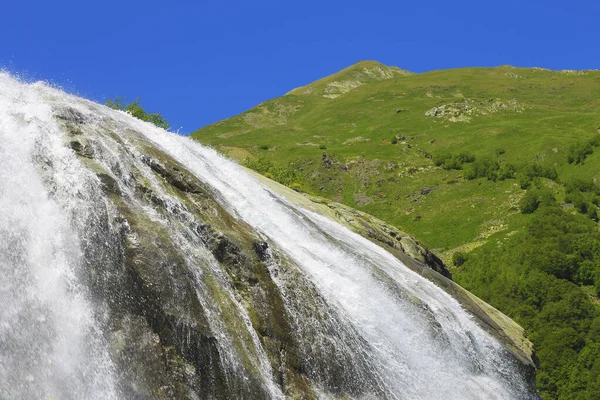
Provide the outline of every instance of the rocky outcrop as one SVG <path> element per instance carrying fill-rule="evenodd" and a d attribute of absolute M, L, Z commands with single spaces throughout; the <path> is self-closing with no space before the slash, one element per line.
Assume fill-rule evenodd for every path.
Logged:
<path fill-rule="evenodd" d="M 370 215 L 341 204 L 322 198 L 296 192 L 249 169 L 247 171 L 252 174 L 264 184 L 293 203 L 317 213 L 335 220 L 354 231 L 384 247 L 398 258 L 408 267 L 435 283 L 456 298 L 468 310 L 475 316 L 481 326 L 507 346 L 523 366 L 524 371 L 532 380 L 535 373 L 534 355 L 532 343 L 528 340 L 522 327 L 501 312 L 458 285 L 451 280 L 451 274 L 440 258 L 422 245 L 414 238 L 396 228 Z"/>
<path fill-rule="evenodd" d="M 451 122 L 470 122 L 473 117 L 479 116 L 483 116 L 496 113 L 502 111 L 507 111 L 519 113 L 524 111 L 525 107 L 515 99 L 507 101 L 502 101 L 498 99 L 491 98 L 487 100 L 481 100 L 477 101 L 469 98 L 464 98 L 451 103 L 445 104 L 432 108 L 425 113 L 426 116 Z"/>

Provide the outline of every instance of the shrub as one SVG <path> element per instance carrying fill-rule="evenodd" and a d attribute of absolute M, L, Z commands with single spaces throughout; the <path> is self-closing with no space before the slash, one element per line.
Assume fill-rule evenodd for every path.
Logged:
<path fill-rule="evenodd" d="M 522 214 L 528 214 L 532 213 L 536 211 L 540 204 L 540 200 L 538 194 L 533 191 L 527 191 L 523 198 L 521 200 L 519 204 Z"/>
<path fill-rule="evenodd" d="M 451 155 L 449 154 L 435 154 L 432 159 L 434 163 L 436 166 L 440 166 L 444 163 L 447 158 L 451 157 Z"/>
<path fill-rule="evenodd" d="M 531 184 L 532 180 L 531 178 L 526 175 L 520 175 L 518 180 L 519 182 L 520 188 L 525 190 L 529 188 Z"/>
<path fill-rule="evenodd" d="M 157 126 L 166 130 L 170 127 L 169 123 L 167 121 L 161 114 L 157 113 L 147 113 L 141 106 L 139 98 L 128 104 L 124 104 L 124 99 L 121 97 L 115 97 L 114 101 L 110 99 L 106 100 L 105 105 L 112 109 L 124 111 L 139 119 L 144 121 L 149 122 Z"/>
<path fill-rule="evenodd" d="M 461 170 L 463 167 L 463 163 L 461 163 L 459 159 L 455 157 L 451 157 L 447 159 L 446 159 L 442 165 L 442 168 L 446 170 L 453 170 L 451 169 L 457 170 Z"/>
<path fill-rule="evenodd" d="M 595 135 L 587 141 L 581 141 L 571 146 L 570 147 L 567 154 L 567 161 L 570 163 L 583 164 L 588 155 L 592 154 L 594 150 L 593 148 L 600 146 L 600 135 Z"/>
<path fill-rule="evenodd" d="M 452 256 L 452 264 L 458 267 L 462 266 L 467 260 L 467 256 L 464 253 L 460 252 L 455 252 Z"/>
<path fill-rule="evenodd" d="M 565 189 L 567 193 L 580 192 L 589 192 L 600 193 L 600 187 L 591 180 L 586 180 L 578 178 L 574 178 L 565 183 Z"/>
<path fill-rule="evenodd" d="M 593 205 L 590 206 L 589 207 L 587 213 L 587 217 L 596 222 L 598 222 L 598 221 L 597 207 Z"/>
<path fill-rule="evenodd" d="M 558 182 L 558 174 L 555 167 L 545 166 L 537 163 L 525 165 L 522 169 L 519 178 L 519 182 L 522 189 L 527 189 L 536 178 L 542 177 Z"/>
<path fill-rule="evenodd" d="M 323 150 L 327 148 L 326 145 L 322 144 L 320 146 L 319 144 L 319 149 Z"/>
<path fill-rule="evenodd" d="M 593 153 L 593 149 L 592 145 L 588 142 L 580 142 L 571 146 L 568 151 L 567 158 L 568 163 L 582 164 L 586 160 L 587 156 Z"/>
<path fill-rule="evenodd" d="M 465 173 L 465 178 L 470 180 L 484 177 L 492 181 L 509 179 L 514 178 L 516 167 L 509 163 L 501 163 L 489 157 L 485 157 L 474 162 L 470 170 Z"/>
<path fill-rule="evenodd" d="M 554 181 L 556 181 L 558 177 L 557 171 L 556 171 L 555 167 L 546 166 L 536 163 L 526 165 L 523 169 L 523 174 L 531 178 L 540 177 L 544 177 Z"/>
<path fill-rule="evenodd" d="M 503 163 L 501 164 L 500 165 L 500 169 L 498 173 L 498 179 L 500 180 L 513 179 L 516 172 L 516 168 L 513 164 L 507 163 Z"/>
<path fill-rule="evenodd" d="M 577 201 L 573 203 L 573 204 L 578 212 L 582 214 L 586 214 L 588 211 L 589 206 L 586 200 L 581 199 Z"/>
<path fill-rule="evenodd" d="M 452 169 L 459 170 L 463 169 L 463 164 L 468 163 L 473 163 L 475 160 L 475 156 L 466 152 L 462 152 L 458 154 L 444 154 L 433 156 L 432 158 L 436 166 L 441 166 L 443 169 L 450 170 Z"/>
<path fill-rule="evenodd" d="M 471 170 L 466 179 L 473 179 L 482 177 L 486 177 L 490 180 L 496 181 L 496 172 L 499 168 L 498 162 L 488 157 L 486 157 L 477 160 L 473 165 Z"/>
<path fill-rule="evenodd" d="M 591 146 L 596 147 L 600 147 L 600 135 L 596 135 L 591 138 L 590 138 L 588 142 Z"/>

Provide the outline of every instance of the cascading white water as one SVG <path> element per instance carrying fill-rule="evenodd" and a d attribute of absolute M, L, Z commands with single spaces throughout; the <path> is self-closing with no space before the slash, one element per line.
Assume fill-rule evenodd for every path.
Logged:
<path fill-rule="evenodd" d="M 185 210 L 185 206 L 158 185 L 151 170 L 135 157 L 135 143 L 141 135 L 178 161 L 215 191 L 221 204 L 271 242 L 274 251 L 291 258 L 337 318 L 345 336 L 352 337 L 351 345 L 343 344 L 364 361 L 388 397 L 402 399 L 512 399 L 535 398 L 500 344 L 482 330 L 451 296 L 409 269 L 385 250 L 332 221 L 292 205 L 257 182 L 234 163 L 190 139 L 167 132 L 122 113 L 64 93 L 43 84 L 22 84 L 6 74 L 0 74 L 0 269 L 4 278 L 0 284 L 0 398 L 119 398 L 118 377 L 109 355 L 109 347 L 101 332 L 103 309 L 95 309 L 79 273 L 83 267 L 81 238 L 100 208 L 107 209 L 98 181 L 65 145 L 64 134 L 53 118 L 53 108 L 68 106 L 92 117 L 89 130 L 103 131 L 107 120 L 118 141 L 107 134 L 97 133 L 98 162 L 108 168 L 117 165 L 120 171 L 132 168 L 139 170 L 171 208 Z M 284 396 L 274 380 L 272 368 L 241 301 L 237 299 L 218 263 L 192 240 L 182 224 L 162 218 L 138 203 L 136 208 L 167 228 L 195 278 L 199 301 L 214 319 L 210 329 L 220 340 L 222 362 L 235 372 L 243 375 L 242 359 L 249 358 L 253 368 L 259 371 L 266 391 L 272 399 Z M 219 320 L 222 310 L 213 303 L 202 281 L 208 273 L 220 283 L 243 324 L 242 341 L 231 337 L 224 321 Z M 127 188 L 126 173 L 122 173 L 120 187 Z M 295 325 L 302 326 L 302 315 L 295 315 Z M 283 292 L 285 282 L 272 278 Z M 290 302 L 288 312 L 298 314 Z M 133 205 L 133 194 L 124 193 Z M 133 156 L 124 156 L 123 147 Z M 190 218 L 181 210 L 181 219 Z"/>
<path fill-rule="evenodd" d="M 251 225 L 275 242 L 302 267 L 327 300 L 347 316 L 377 352 L 374 368 L 383 376 L 383 380 L 399 398 L 432 399 L 448 398 L 457 399 L 500 399 L 523 398 L 527 392 L 526 385 L 513 375 L 514 365 L 504 356 L 501 345 L 482 330 L 451 296 L 406 267 L 392 255 L 367 240 L 339 225 L 308 211 L 296 208 L 261 185 L 238 166 L 211 149 L 204 147 L 189 139 L 166 134 L 156 129 L 138 128 L 141 132 L 221 193 L 226 204 Z M 422 301 L 434 314 L 449 342 L 440 341 L 436 335 L 432 335 L 422 313 L 416 312 L 392 291 L 396 285 Z"/>
<path fill-rule="evenodd" d="M 72 152 L 63 145 L 60 134 L 52 119 L 52 109 L 42 100 L 47 87 L 41 84 L 22 86 L 6 75 L 0 75 L 0 359 L 0 399 L 40 399 L 57 398 L 116 399 L 117 395 L 112 365 L 94 321 L 91 308 L 86 298 L 86 289 L 78 282 L 77 273 L 82 264 L 78 227 L 86 223 L 92 201 L 91 174 L 81 166 Z M 51 175 L 53 191 L 49 192 L 42 179 Z"/>

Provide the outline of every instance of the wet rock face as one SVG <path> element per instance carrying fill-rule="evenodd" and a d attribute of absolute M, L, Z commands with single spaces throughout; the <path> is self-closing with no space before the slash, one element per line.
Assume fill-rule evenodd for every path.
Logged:
<path fill-rule="evenodd" d="M 328 320 L 325 302 L 315 305 L 316 291 L 287 261 L 273 256 L 271 246 L 241 222 L 230 215 L 213 199 L 209 190 L 182 166 L 158 150 L 143 144 L 126 156 L 139 160 L 137 164 L 125 165 L 107 157 L 111 153 L 96 136 L 103 133 L 89 129 L 82 114 L 66 108 L 58 115 L 71 139 L 67 144 L 99 180 L 98 195 L 104 199 L 96 220 L 84 234 L 87 280 L 94 300 L 105 313 L 103 317 L 106 340 L 121 380 L 120 389 L 125 399 L 193 399 L 252 398 L 273 398 L 272 388 L 268 390 L 255 362 L 245 360 L 255 356 L 252 342 L 235 307 L 244 308 L 282 394 L 290 398 L 316 398 L 315 387 L 344 396 L 361 396 L 370 392 L 384 398 L 386 394 L 371 383 L 378 381 L 353 354 L 354 349 L 316 340 L 320 330 L 332 330 L 345 322 Z M 318 308 L 324 321 L 315 320 L 313 331 L 300 330 L 289 310 L 310 319 Z M 189 255 L 182 251 L 181 240 L 205 252 L 190 264 Z M 293 276 L 287 294 L 273 278 Z M 177 225 L 185 238 L 177 238 L 169 231 L 171 223 Z M 228 344 L 221 336 L 228 332 L 241 337 Z M 216 265 L 224 272 L 225 276 L 213 275 Z M 298 287 L 307 287 L 306 295 L 298 293 Z M 216 312 L 221 315 L 219 323 L 214 321 Z M 153 216 L 144 211 L 145 207 L 153 210 Z M 335 340 L 342 342 L 346 339 L 341 335 Z M 226 308 L 217 303 L 230 303 Z"/>
<path fill-rule="evenodd" d="M 76 124 L 83 124 L 87 122 L 87 118 L 79 111 L 73 108 L 69 107 L 66 107 L 56 110 L 55 115 L 56 118 L 64 121 Z"/>
<path fill-rule="evenodd" d="M 195 194 L 203 193 L 203 191 L 200 187 L 200 183 L 189 174 L 183 173 L 181 167 L 176 166 L 171 163 L 167 162 L 164 165 L 157 160 L 148 156 L 144 156 L 141 160 L 145 163 L 154 171 L 163 178 L 170 184 L 183 192 Z"/>
<path fill-rule="evenodd" d="M 179 163 L 135 133 L 119 131 L 109 124 L 98 126 L 78 110 L 63 108 L 54 114 L 65 130 L 66 144 L 95 178 L 94 201 L 95 213 L 82 237 L 87 282 L 120 380 L 120 392 L 127 399 L 263 399 L 279 397 L 314 399 L 325 393 L 335 398 L 394 398 L 390 390 L 370 366 L 372 348 L 348 320 L 340 316 L 292 261 L 280 253 L 275 245 L 220 205 L 209 188 Z M 332 203 L 326 205 L 356 231 L 445 276 L 451 276 L 440 260 L 408 235 L 363 213 Z"/>
<path fill-rule="evenodd" d="M 142 173 L 130 170 L 105 158 L 106 151 L 84 125 L 85 119 L 77 110 L 65 109 L 56 118 L 66 121 L 65 128 L 69 135 L 78 135 L 68 145 L 99 179 L 100 196 L 104 198 L 104 204 L 97 204 L 99 212 L 83 236 L 85 258 L 89 274 L 86 278 L 92 295 L 100 309 L 106 310 L 104 326 L 112 357 L 121 379 L 120 389 L 124 398 L 141 399 L 155 398 L 168 399 L 197 398 L 242 398 L 244 393 L 255 393 L 257 398 L 269 398 L 259 374 L 241 373 L 224 361 L 223 348 L 207 315 L 207 309 L 197 294 L 198 279 L 165 225 L 151 218 L 141 210 L 140 206 L 150 207 L 165 218 L 179 218 L 177 209 L 166 209 L 169 199 L 160 194 L 157 188 L 149 188 Z M 206 202 L 201 184 L 177 165 L 166 158 L 160 161 L 146 154 L 141 161 L 150 167 L 157 179 L 172 187 L 173 192 L 199 197 L 198 202 Z M 228 238 L 206 225 L 197 223 L 205 229 L 190 233 L 198 248 L 206 243 L 224 263 L 249 263 L 249 259 Z M 199 260 L 198 268 L 211 260 Z"/>
<path fill-rule="evenodd" d="M 253 244 L 253 248 L 256 254 L 260 260 L 264 262 L 269 260 L 269 255 L 267 251 L 268 249 L 268 243 L 264 242 L 254 242 Z"/>
<path fill-rule="evenodd" d="M 70 147 L 79 155 L 83 157 L 89 158 L 93 158 L 93 150 L 88 144 L 81 140 L 72 140 L 69 144 Z"/>
<path fill-rule="evenodd" d="M 176 387 L 170 391 L 179 396 L 183 395 L 181 386 L 205 397 L 226 390 L 224 371 L 219 362 L 219 349 L 215 344 L 216 340 L 208 322 L 204 309 L 197 299 L 193 280 L 189 279 L 186 263 L 169 239 L 168 234 L 155 225 L 153 231 L 148 231 L 141 225 L 149 221 L 136 221 L 134 216 L 129 215 L 127 220 L 129 227 L 127 234 L 130 238 L 126 241 L 124 265 L 128 274 L 125 287 L 120 286 L 125 282 L 115 282 L 123 290 L 128 290 L 130 302 L 117 304 L 118 309 L 126 303 L 131 309 L 131 316 L 125 316 L 126 320 L 142 317 L 161 345 L 160 353 L 154 357 L 167 358 L 166 374 L 162 377 Z M 182 368 L 189 370 L 188 374 L 180 374 Z M 131 240 L 132 235 L 140 239 L 137 241 Z M 147 372 L 154 373 L 153 368 L 148 368 Z M 154 392 L 155 388 L 150 388 L 149 394 Z M 127 368 L 128 364 L 122 366 Z"/>

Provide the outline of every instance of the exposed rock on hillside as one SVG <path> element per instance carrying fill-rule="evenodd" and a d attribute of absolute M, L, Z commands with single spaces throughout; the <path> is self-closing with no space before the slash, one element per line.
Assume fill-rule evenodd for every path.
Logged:
<path fill-rule="evenodd" d="M 506 102 L 496 99 L 491 98 L 486 101 L 478 101 L 468 98 L 464 98 L 455 102 L 435 107 L 429 110 L 425 114 L 426 116 L 453 122 L 470 122 L 473 117 L 479 116 L 483 116 L 503 111 L 507 111 L 521 113 L 526 108 L 515 99 L 510 100 Z"/>
<path fill-rule="evenodd" d="M 323 97 L 334 99 L 338 97 L 342 94 L 346 93 L 362 85 L 361 81 L 335 81 L 337 82 L 332 82 L 325 87 Z"/>

